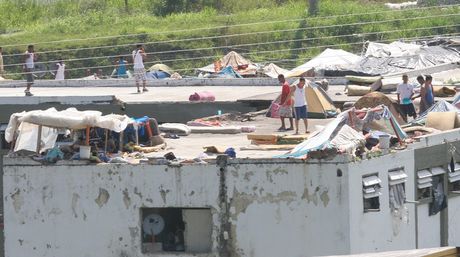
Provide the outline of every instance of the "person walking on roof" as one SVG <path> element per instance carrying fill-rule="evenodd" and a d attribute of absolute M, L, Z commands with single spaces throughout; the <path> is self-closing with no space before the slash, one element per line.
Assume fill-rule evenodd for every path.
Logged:
<path fill-rule="evenodd" d="M 148 91 L 146 87 L 146 78 L 144 65 L 143 61 L 146 56 L 145 50 L 141 44 L 139 44 L 138 46 L 137 44 L 137 49 L 132 52 L 132 55 L 134 67 L 134 75 L 136 83 L 138 93 L 141 93 L 140 88 L 140 80 L 144 81 L 143 82 L 143 92 L 147 92 Z"/>
<path fill-rule="evenodd" d="M 415 120 L 416 116 L 416 113 L 415 108 L 411 100 L 414 94 L 414 87 L 413 85 L 408 83 L 408 75 L 404 74 L 402 77 L 403 83 L 399 84 L 397 87 L 397 94 L 398 102 L 400 106 L 403 116 L 404 121 L 407 122 L 407 116 L 412 116 Z"/>
<path fill-rule="evenodd" d="M 288 82 L 287 83 L 283 74 L 279 74 L 281 75 L 278 75 L 278 80 L 282 88 L 281 98 L 280 105 L 279 113 L 281 122 L 281 127 L 277 130 L 280 131 L 293 130 L 293 119 L 292 106 L 292 102 L 290 88 Z M 289 128 L 286 128 L 285 123 L 285 118 L 289 118 L 290 126 Z"/>
<path fill-rule="evenodd" d="M 305 130 L 307 134 L 308 132 L 308 106 L 306 98 L 305 90 L 305 86 L 306 82 L 305 78 L 301 77 L 299 80 L 298 84 L 292 87 L 291 91 L 293 91 L 294 98 L 295 120 L 295 126 L 296 130 L 295 134 L 299 134 L 299 120 L 303 120 L 305 126 Z"/>
<path fill-rule="evenodd" d="M 23 58 L 23 62 L 24 64 L 23 68 L 26 76 L 27 82 L 27 86 L 25 91 L 24 91 L 26 96 L 33 96 L 33 95 L 30 91 L 30 89 L 34 82 L 34 74 L 33 76 L 34 68 L 34 63 L 37 59 L 37 56 L 34 50 L 34 46 L 33 45 L 29 45 L 27 51 L 24 53 Z"/>
<path fill-rule="evenodd" d="M 55 80 L 64 80 L 65 78 L 65 66 L 66 66 L 62 60 L 60 60 L 57 64 L 56 62 L 56 67 L 57 69 L 55 75 Z"/>

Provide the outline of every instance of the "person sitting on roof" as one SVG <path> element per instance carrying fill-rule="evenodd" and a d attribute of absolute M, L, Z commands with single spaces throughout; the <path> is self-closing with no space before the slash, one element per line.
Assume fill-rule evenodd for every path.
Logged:
<path fill-rule="evenodd" d="M 397 94 L 398 102 L 402 111 L 402 115 L 405 122 L 407 122 L 407 116 L 412 116 L 415 120 L 416 116 L 416 113 L 415 108 L 411 100 L 414 94 L 414 87 L 413 85 L 408 83 L 408 75 L 404 74 L 402 77 L 403 83 L 399 84 L 397 87 Z"/>

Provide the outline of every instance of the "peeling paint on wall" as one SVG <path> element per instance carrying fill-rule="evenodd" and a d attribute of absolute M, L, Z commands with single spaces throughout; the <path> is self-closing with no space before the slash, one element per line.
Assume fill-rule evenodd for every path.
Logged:
<path fill-rule="evenodd" d="M 20 192 L 20 189 L 17 189 L 11 196 L 11 197 L 13 201 L 13 205 L 16 213 L 19 213 L 20 210 L 23 204 L 24 204 L 24 200 Z"/>
<path fill-rule="evenodd" d="M 131 203 L 131 198 L 129 196 L 128 190 L 126 187 L 124 191 L 123 189 L 123 201 L 126 208 L 127 209 L 128 209 Z"/>
<path fill-rule="evenodd" d="M 76 213 L 76 208 L 78 201 L 80 197 L 77 193 L 73 193 L 71 206 L 73 214 L 75 218 L 78 218 L 77 211 Z"/>
<path fill-rule="evenodd" d="M 105 205 L 108 201 L 110 197 L 110 196 L 107 190 L 102 188 L 99 188 L 99 194 L 95 201 L 98 205 L 100 208 Z"/>

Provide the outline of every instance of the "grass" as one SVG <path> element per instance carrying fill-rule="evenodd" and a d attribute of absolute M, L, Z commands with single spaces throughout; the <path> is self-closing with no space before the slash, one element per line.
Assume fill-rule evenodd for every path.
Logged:
<path fill-rule="evenodd" d="M 212 6 L 215 1 L 203 0 L 199 10 L 195 12 L 177 13 L 164 16 L 154 15 L 161 4 L 161 0 L 129 0 L 129 10 L 127 11 L 122 0 L 56 0 L 45 3 L 35 0 L 0 0 L 0 10 L 7 10 L 0 20 L 0 46 L 4 46 L 4 55 L 22 53 L 28 43 L 36 43 L 36 49 L 40 52 L 93 47 L 132 44 L 128 46 L 117 46 L 100 49 L 78 50 L 45 53 L 40 55 L 40 61 L 108 56 L 130 53 L 135 43 L 142 42 L 146 43 L 146 50 L 155 53 L 149 57 L 149 62 L 163 62 L 175 69 L 189 69 L 180 73 L 192 73 L 192 68 L 200 67 L 208 64 L 230 50 L 236 50 L 252 60 L 259 62 L 275 61 L 279 65 L 286 68 L 295 67 L 323 50 L 325 45 L 360 53 L 363 40 L 377 41 L 429 36 L 460 32 L 460 15 L 442 17 L 422 18 L 428 16 L 459 14 L 460 8 L 456 7 L 421 10 L 395 11 L 388 11 L 380 1 L 350 0 L 346 1 L 328 0 L 320 0 L 319 19 L 307 16 L 307 1 L 257 0 L 253 1 L 233 0 L 222 1 L 221 9 L 217 10 Z M 111 65 L 114 58 L 97 58 L 87 60 L 67 61 L 68 68 Z M 203 30 L 196 29 L 259 22 L 284 20 L 301 19 L 301 20 Z M 76 39 L 129 34 L 140 34 L 136 36 L 128 36 L 107 39 L 81 40 Z M 5 64 L 21 63 L 19 56 L 5 56 Z M 85 74 L 83 69 L 71 71 L 72 77 L 80 77 Z M 6 68 L 9 73 L 20 72 L 20 66 Z M 229 37 L 217 37 L 221 35 L 237 34 L 258 33 L 249 35 Z M 360 23 L 373 22 L 372 23 L 349 26 L 340 26 L 341 24 Z M 429 29 L 422 28 L 449 25 L 449 28 Z M 185 51 L 186 50 L 211 47 L 216 49 Z M 69 40 L 64 42 L 54 43 L 41 43 L 58 40 Z M 267 42 L 295 40 L 291 42 L 273 43 Z M 335 16 L 344 14 L 358 14 L 351 16 Z M 105 68 L 105 72 L 109 73 L 113 68 Z M 193 60 L 174 61 L 189 58 Z M 269 33 L 259 33 L 264 31 L 274 31 Z M 232 46 L 250 44 L 249 46 Z M 384 31 L 395 31 L 388 34 Z M 310 27 L 323 27 L 314 29 Z M 291 30 L 285 32 L 279 30 Z M 157 52 L 171 51 L 167 53 Z"/>

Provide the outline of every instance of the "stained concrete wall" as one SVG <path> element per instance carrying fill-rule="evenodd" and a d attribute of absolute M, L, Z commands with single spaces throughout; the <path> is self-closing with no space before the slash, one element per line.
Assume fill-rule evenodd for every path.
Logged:
<path fill-rule="evenodd" d="M 349 248 L 348 228 L 347 169 L 340 164 L 308 164 L 302 163 L 258 164 L 254 163 L 229 165 L 222 170 L 214 164 L 177 167 L 142 165 L 134 166 L 126 165 L 71 166 L 67 165 L 38 166 L 29 161 L 6 158 L 4 196 L 6 224 L 6 256 L 121 256 L 151 256 L 141 252 L 139 207 L 177 207 L 210 208 L 213 222 L 211 253 L 197 256 L 311 256 L 321 254 L 347 253 Z M 337 175 L 337 169 L 341 169 L 341 177 Z M 187 254 L 179 254 L 176 256 L 192 256 Z"/>
<path fill-rule="evenodd" d="M 358 253 L 382 251 L 410 249 L 415 249 L 415 208 L 413 204 L 407 204 L 397 213 L 392 213 L 390 208 L 389 191 L 389 182 L 388 171 L 392 169 L 403 168 L 408 177 L 405 185 L 406 199 L 410 200 L 414 200 L 414 193 L 412 189 L 414 188 L 414 164 L 413 151 L 403 151 L 396 154 L 391 154 L 369 160 L 364 160 L 359 162 L 351 163 L 349 169 L 350 224 L 350 228 L 351 248 L 351 253 Z M 377 174 L 381 181 L 380 211 L 376 212 L 364 212 L 363 201 L 363 193 L 362 176 Z"/>

